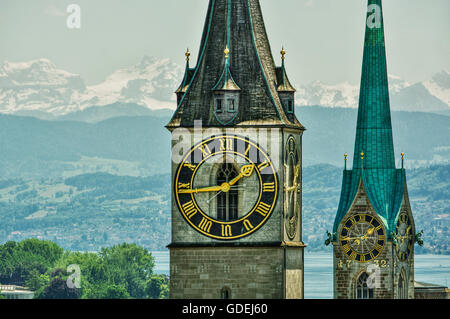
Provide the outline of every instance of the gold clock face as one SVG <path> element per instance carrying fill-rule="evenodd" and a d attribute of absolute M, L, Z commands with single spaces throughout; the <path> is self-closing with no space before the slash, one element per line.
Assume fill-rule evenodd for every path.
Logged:
<path fill-rule="evenodd" d="M 402 213 L 399 218 L 396 228 L 397 234 L 396 238 L 397 242 L 396 248 L 398 259 L 403 262 L 407 260 L 409 255 L 411 254 L 413 243 L 413 230 L 412 223 L 409 217 L 406 213 Z"/>
<path fill-rule="evenodd" d="M 256 143 L 243 137 L 232 135 L 221 135 L 207 139 L 196 145 L 186 154 L 175 173 L 174 186 L 175 198 L 179 209 L 186 222 L 198 232 L 208 237 L 221 240 L 232 240 L 244 237 L 254 233 L 262 227 L 271 216 L 276 204 L 278 192 L 278 180 L 276 170 L 268 154 Z"/>
<path fill-rule="evenodd" d="M 288 237 L 292 240 L 295 238 L 298 230 L 298 222 L 300 215 L 300 206 L 301 186 L 300 182 L 301 178 L 300 174 L 301 166 L 299 150 L 294 136 L 290 136 L 287 141 L 285 148 L 285 176 L 284 195 L 285 201 L 285 226 Z"/>
<path fill-rule="evenodd" d="M 349 217 L 344 222 L 340 235 L 340 244 L 343 251 L 349 259 L 359 262 L 368 262 L 377 258 L 383 250 L 386 243 L 386 236 L 381 222 L 375 217 L 368 214 L 357 214 Z"/>

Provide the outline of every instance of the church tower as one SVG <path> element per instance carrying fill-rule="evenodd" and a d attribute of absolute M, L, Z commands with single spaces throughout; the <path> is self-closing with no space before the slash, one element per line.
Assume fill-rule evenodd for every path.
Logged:
<path fill-rule="evenodd" d="M 330 236 L 334 251 L 334 297 L 340 299 L 359 299 L 382 298 L 399 299 L 414 298 L 414 256 L 415 228 L 408 195 L 404 163 L 404 154 L 402 154 L 402 168 L 396 170 L 392 131 L 382 8 L 381 0 L 369 0 L 368 2 L 361 85 L 354 156 L 352 169 L 347 169 L 347 153 L 345 157 L 345 165 L 340 202 L 335 220 L 333 232 Z"/>
<path fill-rule="evenodd" d="M 302 241 L 301 207 L 302 171 L 302 135 L 305 129 L 295 116 L 294 101 L 295 90 L 288 79 L 285 64 L 286 50 L 281 51 L 281 66 L 277 67 L 273 58 L 258 0 L 210 0 L 198 57 L 195 67 L 190 66 L 191 52 L 186 52 L 186 69 L 182 82 L 176 91 L 178 106 L 167 127 L 172 134 L 172 240 L 170 246 L 170 298 L 203 299 L 266 299 L 303 298 L 303 271 L 304 245 Z"/>

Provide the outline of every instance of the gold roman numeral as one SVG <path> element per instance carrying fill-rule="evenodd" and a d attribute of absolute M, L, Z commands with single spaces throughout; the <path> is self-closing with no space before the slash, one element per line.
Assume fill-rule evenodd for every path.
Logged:
<path fill-rule="evenodd" d="M 190 169 L 191 171 L 195 171 L 195 170 L 197 166 L 189 163 L 185 163 L 184 166 Z"/>
<path fill-rule="evenodd" d="M 190 187 L 190 183 L 179 183 L 178 186 L 179 189 L 183 188 L 185 189 L 189 189 Z"/>
<path fill-rule="evenodd" d="M 223 151 L 233 151 L 233 139 L 229 138 L 225 138 L 220 140 L 220 150 Z"/>
<path fill-rule="evenodd" d="M 190 201 L 182 205 L 184 212 L 188 217 L 190 219 L 198 213 L 198 211 L 195 207 L 192 201 Z"/>
<path fill-rule="evenodd" d="M 212 226 L 212 222 L 210 221 L 205 218 L 204 217 L 198 226 L 202 231 L 209 233 L 210 231 Z"/>
<path fill-rule="evenodd" d="M 244 154 L 245 156 L 249 156 L 248 155 L 251 149 L 251 145 L 249 144 Z"/>
<path fill-rule="evenodd" d="M 347 244 L 342 247 L 342 248 L 345 254 L 346 253 L 347 254 L 350 250 L 350 246 Z"/>
<path fill-rule="evenodd" d="M 261 171 L 270 166 L 270 162 L 266 161 L 264 162 L 259 165 L 258 166 L 259 171 Z"/>
<path fill-rule="evenodd" d="M 204 144 L 200 145 L 198 149 L 202 152 L 205 157 L 206 157 L 210 156 L 212 152 L 211 151 L 207 144 Z"/>
<path fill-rule="evenodd" d="M 232 236 L 231 225 L 221 225 L 222 229 L 222 237 L 230 237 Z"/>
<path fill-rule="evenodd" d="M 261 202 L 260 202 L 257 207 L 255 211 L 262 215 L 262 216 L 266 217 L 268 214 L 270 210 L 271 206 L 265 203 Z"/>
<path fill-rule="evenodd" d="M 275 192 L 275 184 L 274 182 L 272 183 L 267 183 L 263 184 L 263 192 Z"/>
<path fill-rule="evenodd" d="M 243 224 L 246 230 L 249 231 L 254 228 L 254 227 L 249 220 L 244 220 Z"/>

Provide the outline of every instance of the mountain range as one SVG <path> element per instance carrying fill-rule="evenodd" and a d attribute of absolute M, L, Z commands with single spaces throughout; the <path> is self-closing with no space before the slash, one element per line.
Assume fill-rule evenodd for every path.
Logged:
<path fill-rule="evenodd" d="M 168 59 L 162 59 L 146 56 L 137 65 L 115 71 L 101 83 L 95 85 L 87 86 L 81 76 L 60 69 L 48 59 L 41 59 L 25 62 L 4 62 L 0 67 L 0 113 L 33 116 L 45 119 L 71 118 L 71 115 L 86 111 L 93 114 L 98 112 L 98 107 L 125 105 L 138 105 L 153 110 L 169 109 L 173 110 L 176 106 L 174 91 L 181 81 L 184 68 Z M 404 111 L 436 112 L 450 115 L 450 73 L 445 70 L 434 75 L 431 79 L 416 83 L 411 83 L 393 75 L 389 76 L 392 109 Z M 347 82 L 331 85 L 316 81 L 305 85 L 297 85 L 296 104 L 300 106 L 320 105 L 330 107 L 358 108 L 359 86 Z M 80 116 L 91 122 L 87 116 Z"/>

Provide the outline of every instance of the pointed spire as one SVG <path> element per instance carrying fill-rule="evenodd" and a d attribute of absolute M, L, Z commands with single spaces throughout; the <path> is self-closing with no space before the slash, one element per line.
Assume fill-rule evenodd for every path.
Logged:
<path fill-rule="evenodd" d="M 395 168 L 395 160 L 392 131 L 389 93 L 384 31 L 382 8 L 381 0 L 368 0 L 364 50 L 361 82 L 356 139 L 355 146 L 355 155 L 363 149 L 366 153 L 365 169 L 377 168 L 382 168 L 384 169 Z M 354 168 L 359 167 L 361 164 L 356 155 L 354 159 Z"/>
<path fill-rule="evenodd" d="M 277 80 L 278 84 L 277 89 L 278 92 L 296 92 L 295 88 L 292 85 L 289 80 L 287 76 L 287 73 L 285 67 L 286 51 L 283 46 L 281 51 L 280 52 L 282 61 L 282 65 L 281 68 L 277 68 Z"/>
<path fill-rule="evenodd" d="M 192 74 L 191 70 L 189 66 L 190 58 L 191 54 L 188 47 L 185 53 L 186 62 L 185 71 L 182 82 L 178 88 L 175 92 L 178 96 L 180 98 L 181 98 L 180 94 L 181 95 L 185 93 L 189 85 L 190 80 L 192 76 Z"/>
<path fill-rule="evenodd" d="M 227 44 L 224 51 L 225 66 L 221 76 L 219 80 L 212 89 L 214 91 L 239 91 L 241 90 L 234 80 L 231 74 L 230 67 L 230 52 L 231 52 Z"/>
<path fill-rule="evenodd" d="M 201 119 L 204 126 L 222 126 L 215 118 L 210 116 L 214 104 L 215 94 L 213 88 L 219 89 L 225 87 L 240 89 L 239 102 L 239 111 L 232 125 L 237 125 L 241 123 L 257 123 L 261 125 L 290 127 L 303 130 L 304 128 L 295 116 L 287 114 L 277 89 L 280 84 L 278 77 L 278 69 L 275 65 L 266 30 L 259 0 L 209 0 L 209 5 L 205 22 L 196 66 L 192 70 L 192 76 L 187 84 L 186 92 L 181 98 L 176 111 L 167 127 L 173 129 L 179 126 L 189 127 L 194 125 L 194 121 Z M 229 50 L 228 58 L 224 58 L 224 48 Z"/>

